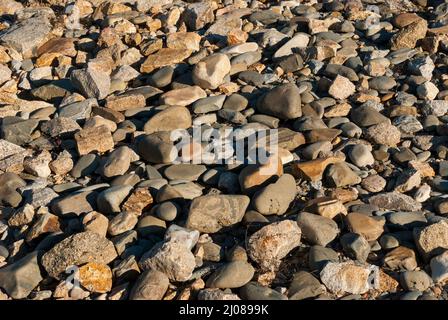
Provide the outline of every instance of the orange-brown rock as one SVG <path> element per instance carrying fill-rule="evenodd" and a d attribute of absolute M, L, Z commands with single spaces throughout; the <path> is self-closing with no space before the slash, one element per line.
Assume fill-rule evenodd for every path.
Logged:
<path fill-rule="evenodd" d="M 382 292 L 396 292 L 399 283 L 393 278 L 380 269 L 379 272 L 379 291 Z"/>
<path fill-rule="evenodd" d="M 275 160 L 272 156 L 266 164 L 251 164 L 247 166 L 240 172 L 239 177 L 239 181 L 242 192 L 247 192 L 249 193 L 260 187 L 264 186 L 268 184 L 283 174 L 283 167 L 281 159 L 278 156 Z"/>
<path fill-rule="evenodd" d="M 357 233 L 365 237 L 367 241 L 373 241 L 379 238 L 384 231 L 384 227 L 385 221 L 383 220 L 378 220 L 364 214 L 355 212 L 351 212 L 346 216 L 346 220 L 349 228 L 352 232 Z"/>
<path fill-rule="evenodd" d="M 313 199 L 307 202 L 303 210 L 304 211 L 317 214 L 332 219 L 336 216 L 340 214 L 347 215 L 347 210 L 343 204 L 340 200 L 328 197 L 318 197 L 320 198 Z"/>
<path fill-rule="evenodd" d="M 421 162 L 416 160 L 413 160 L 408 162 L 408 166 L 413 169 L 417 170 L 420 174 L 421 178 L 429 177 L 433 177 L 435 176 L 435 172 L 431 165 L 429 163 L 425 162 Z"/>
<path fill-rule="evenodd" d="M 144 211 L 148 209 L 153 202 L 153 198 L 152 198 L 151 194 L 147 188 L 136 188 L 131 194 L 122 206 L 122 211 L 124 211 L 138 215 L 141 215 Z"/>
<path fill-rule="evenodd" d="M 301 162 L 293 164 L 293 174 L 295 177 L 305 179 L 309 181 L 318 181 L 322 179 L 323 174 L 325 170 L 328 165 L 344 161 L 343 159 L 337 157 L 333 157 L 322 158 L 304 162 Z"/>
<path fill-rule="evenodd" d="M 330 197 L 335 198 L 342 202 L 343 203 L 345 203 L 356 200 L 358 197 L 358 193 L 357 189 L 353 188 L 346 189 L 342 188 L 337 188 L 333 190 L 329 190 L 328 194 L 326 194 Z"/>
<path fill-rule="evenodd" d="M 53 38 L 45 43 L 41 46 L 39 47 L 37 51 L 37 55 L 40 56 L 46 53 L 57 53 L 61 55 L 67 55 L 65 56 L 75 57 L 77 53 L 77 52 L 74 45 L 74 39 L 70 38 Z"/>
<path fill-rule="evenodd" d="M 112 287 L 112 272 L 108 265 L 93 262 L 89 262 L 79 268 L 79 277 L 80 283 L 83 287 L 92 292 L 101 293 L 105 293 L 110 291 Z"/>

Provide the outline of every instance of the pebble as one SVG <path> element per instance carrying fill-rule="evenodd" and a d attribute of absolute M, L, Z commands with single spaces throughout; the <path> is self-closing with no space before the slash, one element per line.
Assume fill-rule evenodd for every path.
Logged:
<path fill-rule="evenodd" d="M 255 194 L 252 201 L 253 205 L 257 211 L 264 215 L 271 215 L 273 214 L 280 215 L 284 214 L 287 210 L 290 204 L 294 199 L 296 195 L 296 190 L 294 177 L 288 174 L 284 174 L 274 183 L 267 186 Z"/>
<path fill-rule="evenodd" d="M 339 232 L 339 229 L 336 223 L 332 219 L 317 215 L 305 212 L 298 213 L 297 223 L 302 233 L 303 240 L 304 240 L 313 245 L 318 245 L 325 246 L 333 240 L 335 239 Z"/>
<path fill-rule="evenodd" d="M 448 263 L 447 254 L 445 251 L 444 253 L 435 257 L 431 259 L 430 264 L 431 272 L 431 276 L 434 282 L 439 283 L 444 283 L 446 280 L 448 275 L 447 270 L 448 272 Z"/>
<path fill-rule="evenodd" d="M 240 290 L 240 294 L 243 299 L 248 300 L 288 300 L 286 296 L 275 290 L 268 287 L 263 286 L 256 282 L 252 281 L 243 286 Z"/>
<path fill-rule="evenodd" d="M 206 283 L 207 287 L 212 288 L 219 288 L 223 289 L 228 288 L 237 288 L 242 287 L 248 283 L 253 278 L 255 269 L 247 262 L 243 261 L 233 261 L 226 264 L 211 274 Z"/>
<path fill-rule="evenodd" d="M 346 216 L 346 220 L 349 228 L 352 232 L 357 233 L 361 235 L 368 241 L 373 241 L 378 239 L 384 231 L 384 227 L 385 221 L 383 220 L 378 220 L 361 213 L 351 212 Z"/>
<path fill-rule="evenodd" d="M 410 291 L 424 291 L 429 287 L 431 286 L 431 278 L 423 271 L 406 271 L 402 273 L 401 272 L 400 282 L 404 289 Z"/>
<path fill-rule="evenodd" d="M 353 146 L 354 147 L 350 150 L 349 157 L 353 164 L 354 164 L 359 167 L 364 167 L 375 164 L 374 163 L 374 158 L 368 147 L 365 145 L 360 144 Z"/>
<path fill-rule="evenodd" d="M 282 119 L 294 119 L 299 117 L 302 115 L 301 104 L 301 100 L 299 90 L 296 85 L 292 84 L 284 84 L 276 87 L 265 94 L 259 101 L 257 105 L 258 111 L 264 114 L 270 115 Z"/>
<path fill-rule="evenodd" d="M 386 254 L 384 258 L 384 264 L 392 270 L 407 270 L 411 271 L 416 269 L 417 265 L 416 256 L 415 252 L 411 249 L 407 248 L 408 247 L 399 246 Z"/>
<path fill-rule="evenodd" d="M 290 287 L 288 288 L 288 292 L 289 300 L 302 300 L 316 297 L 326 292 L 325 288 L 312 274 L 305 271 L 299 271 L 293 275 L 293 279 L 292 279 Z"/>
<path fill-rule="evenodd" d="M 373 196 L 369 198 L 369 203 L 377 206 L 384 209 L 406 211 L 417 211 L 421 209 L 421 203 L 417 202 L 411 197 L 407 195 L 397 192 L 385 192 L 387 193 L 382 193 Z"/>
<path fill-rule="evenodd" d="M 345 253 L 351 258 L 360 262 L 365 262 L 367 259 L 371 249 L 369 243 L 363 235 L 356 233 L 347 233 L 340 237 L 341 244 Z"/>
<path fill-rule="evenodd" d="M 146 252 L 141 258 L 139 262 L 139 267 L 143 270 L 148 270 L 150 269 L 159 271 L 167 275 L 170 280 L 179 281 L 186 281 L 190 279 L 196 266 L 195 258 L 190 248 L 181 242 L 175 240 L 161 242 L 154 246 L 151 250 Z"/>
<path fill-rule="evenodd" d="M 425 258 L 433 256 L 441 253 L 444 248 L 448 248 L 448 223 L 443 220 L 425 227 L 414 231 L 414 236 L 417 247 L 421 253 Z"/>
<path fill-rule="evenodd" d="M 156 270 L 147 270 L 140 275 L 134 285 L 130 294 L 130 300 L 161 300 L 165 294 L 168 288 L 169 284 L 169 280 L 167 276 L 163 273 Z"/>

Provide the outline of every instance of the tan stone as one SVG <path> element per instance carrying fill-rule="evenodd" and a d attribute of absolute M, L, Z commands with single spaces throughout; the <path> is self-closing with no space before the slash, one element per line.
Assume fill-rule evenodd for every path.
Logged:
<path fill-rule="evenodd" d="M 379 291 L 383 293 L 384 292 L 396 292 L 399 284 L 395 279 L 390 276 L 380 269 L 379 272 Z"/>
<path fill-rule="evenodd" d="M 390 108 L 390 112 L 389 115 L 392 119 L 392 117 L 397 117 L 403 115 L 409 115 L 416 116 L 418 115 L 417 108 L 413 106 L 408 106 L 396 105 L 398 106 L 393 106 Z"/>
<path fill-rule="evenodd" d="M 367 241 L 373 241 L 379 238 L 384 231 L 384 227 L 385 221 L 383 220 L 377 220 L 371 217 L 361 213 L 353 212 L 346 215 L 346 219 L 349 228 L 352 232 L 357 233 L 365 237 Z"/>
<path fill-rule="evenodd" d="M 414 229 L 414 235 L 415 241 L 420 252 L 426 259 L 432 256 L 437 255 L 441 253 L 448 248 L 448 222 L 445 221 L 445 219 L 419 230 Z"/>
<path fill-rule="evenodd" d="M 100 213 L 95 211 L 91 211 L 84 216 L 82 220 L 82 223 L 84 227 L 84 231 L 92 231 L 102 236 L 106 237 L 108 228 L 109 221 L 106 216 Z"/>
<path fill-rule="evenodd" d="M 346 189 L 342 188 L 337 188 L 335 189 L 329 190 L 328 195 L 330 197 L 335 198 L 342 202 L 343 203 L 345 203 L 356 200 L 358 197 L 358 192 L 356 188 L 350 188 Z"/>
<path fill-rule="evenodd" d="M 328 91 L 329 94 L 333 97 L 337 99 L 345 99 L 347 98 L 354 93 L 355 93 L 356 89 L 355 85 L 348 79 L 347 78 L 340 75 L 337 75 L 335 79 L 331 85 Z"/>
<path fill-rule="evenodd" d="M 71 171 L 72 169 L 74 164 L 72 159 L 70 155 L 67 153 L 68 154 L 63 154 L 61 153 L 58 157 L 58 158 L 49 163 L 49 167 L 54 174 L 59 175 L 64 175 Z"/>
<path fill-rule="evenodd" d="M 2 64 L 6 64 L 10 62 L 11 60 L 11 58 L 8 53 L 8 49 L 2 46 L 0 46 L 0 63 Z"/>
<path fill-rule="evenodd" d="M 39 58 L 38 57 L 35 63 L 36 67 L 40 67 L 51 66 L 53 65 L 55 60 L 61 56 L 61 54 L 56 52 L 48 52 L 50 53 L 46 53 L 42 54 Z"/>
<path fill-rule="evenodd" d="M 93 106 L 92 109 L 92 115 L 97 115 L 114 122 L 119 123 L 125 120 L 125 116 L 121 113 L 117 111 L 108 108 L 102 107 Z"/>
<path fill-rule="evenodd" d="M 415 252 L 411 249 L 403 246 L 399 246 L 386 254 L 383 260 L 384 266 L 392 270 L 407 270 L 411 271 L 417 269 L 417 264 Z"/>
<path fill-rule="evenodd" d="M 239 174 L 239 181 L 241 188 L 242 192 L 250 192 L 257 188 L 265 185 L 270 182 L 272 182 L 275 177 L 280 177 L 283 173 L 283 167 L 281 159 L 277 158 L 275 162 L 272 157 L 266 164 L 254 164 L 246 166 Z"/>
<path fill-rule="evenodd" d="M 405 12 L 407 13 L 402 13 L 394 17 L 393 22 L 395 26 L 399 28 L 403 28 L 421 19 L 417 14 L 413 13 L 409 13 Z"/>
<path fill-rule="evenodd" d="M 84 129 L 80 131 L 75 134 L 75 138 L 77 145 L 78 152 L 81 156 L 89 153 L 95 151 L 102 153 L 111 150 L 114 146 L 114 142 L 110 131 L 108 127 L 104 125 L 102 126 Z"/>
<path fill-rule="evenodd" d="M 200 46 L 201 36 L 195 32 L 175 32 L 177 33 L 172 33 L 167 36 L 166 44 L 168 48 L 190 50 L 194 52 L 199 50 Z"/>
<path fill-rule="evenodd" d="M 444 35 L 448 34 L 448 25 L 443 26 L 434 28 L 429 28 L 427 31 L 429 36 L 440 35 Z"/>
<path fill-rule="evenodd" d="M 162 131 L 169 131 L 179 129 L 186 129 L 192 127 L 192 122 L 191 115 L 189 111 L 186 107 L 180 106 L 170 106 L 151 117 L 144 125 L 143 129 L 147 134 Z"/>
<path fill-rule="evenodd" d="M 64 55 L 72 57 L 76 56 L 77 52 L 74 45 L 74 39 L 70 38 L 53 38 L 45 43 L 41 46 L 39 47 L 37 51 L 37 55 L 40 56 L 46 53 L 57 53 L 60 55 Z"/>
<path fill-rule="evenodd" d="M 344 117 L 348 115 L 351 109 L 351 105 L 347 103 L 340 103 L 342 104 L 337 104 L 333 106 L 328 108 L 325 112 L 324 115 L 326 118 L 337 117 Z"/>
<path fill-rule="evenodd" d="M 126 12 L 132 11 L 132 9 L 124 4 L 120 3 L 117 3 L 109 2 L 106 10 L 106 14 L 109 15 Z"/>
<path fill-rule="evenodd" d="M 426 34 L 427 30 L 427 21 L 423 19 L 419 19 L 405 27 L 399 31 L 392 37 L 391 42 L 391 49 L 396 50 L 406 48 L 415 48 L 417 41 L 424 38 Z"/>
<path fill-rule="evenodd" d="M 141 108 L 146 106 L 146 100 L 144 96 L 140 94 L 130 94 L 128 95 L 124 94 L 126 95 L 114 96 L 110 97 L 106 99 L 106 107 L 112 109 L 116 111 L 125 111 L 131 109 L 137 108 Z"/>
<path fill-rule="evenodd" d="M 159 39 L 152 40 L 152 39 L 141 44 L 143 45 L 140 46 L 141 50 L 141 53 L 145 56 L 149 56 L 149 55 L 154 53 L 163 48 L 163 40 L 158 38 Z"/>
<path fill-rule="evenodd" d="M 48 213 L 44 213 L 46 214 L 39 215 L 37 220 L 35 221 L 27 234 L 26 239 L 29 242 L 43 234 L 47 233 L 60 232 L 61 230 L 58 216 Z"/>
<path fill-rule="evenodd" d="M 286 128 L 279 128 L 278 133 L 278 146 L 279 148 L 283 148 L 289 151 L 293 151 L 294 150 L 300 146 L 306 143 L 304 135 L 302 133 L 294 131 L 290 129 Z"/>
<path fill-rule="evenodd" d="M 197 100 L 203 98 L 207 96 L 206 92 L 198 86 L 189 86 L 191 87 L 186 87 L 169 91 L 161 95 L 160 99 L 163 104 L 175 106 L 186 106 L 191 104 Z"/>
<path fill-rule="evenodd" d="M 340 214 L 347 215 L 347 210 L 343 204 L 340 200 L 328 197 L 318 197 L 320 198 L 313 199 L 305 203 L 305 208 L 304 206 L 303 211 L 318 214 L 324 217 L 331 219 L 335 217 Z"/>
<path fill-rule="evenodd" d="M 413 169 L 417 170 L 420 174 L 421 178 L 429 177 L 433 177 L 435 176 L 435 172 L 431 165 L 429 163 L 425 162 L 421 162 L 416 160 L 413 160 L 408 162 L 408 166 Z"/>
<path fill-rule="evenodd" d="M 96 115 L 88 119 L 84 125 L 84 129 L 95 127 L 98 127 L 104 125 L 108 127 L 111 132 L 112 132 L 116 131 L 117 127 L 117 124 L 114 122 L 108 119 L 106 119 L 98 115 Z"/>
<path fill-rule="evenodd" d="M 160 19 L 152 19 L 148 21 L 147 22 L 146 24 L 148 28 L 151 32 L 154 32 L 158 30 L 162 27 L 162 23 Z"/>
<path fill-rule="evenodd" d="M 248 37 L 248 33 L 243 31 L 239 29 L 234 29 L 230 31 L 229 31 L 227 35 L 227 43 L 229 46 L 244 43 L 247 41 Z"/>
<path fill-rule="evenodd" d="M 145 73 L 149 73 L 158 68 L 174 64 L 179 63 L 190 56 L 192 52 L 191 50 L 183 49 L 163 48 L 153 54 L 149 55 L 143 64 L 141 65 L 140 72 Z"/>
<path fill-rule="evenodd" d="M 89 262 L 79 268 L 79 277 L 80 283 L 83 287 L 92 292 L 101 293 L 105 293 L 110 291 L 112 287 L 112 272 L 110 268 L 106 264 L 102 264 L 94 262 Z"/>
<path fill-rule="evenodd" d="M 304 162 L 297 163 L 293 164 L 293 174 L 295 177 L 305 179 L 309 181 L 318 181 L 322 179 L 323 174 L 325 170 L 328 165 L 344 161 L 344 159 L 332 156 L 333 157 L 322 158 Z"/>
<path fill-rule="evenodd" d="M 135 214 L 140 216 L 144 211 L 148 210 L 153 201 L 151 194 L 147 188 L 136 188 L 131 194 L 122 206 L 122 211 Z"/>

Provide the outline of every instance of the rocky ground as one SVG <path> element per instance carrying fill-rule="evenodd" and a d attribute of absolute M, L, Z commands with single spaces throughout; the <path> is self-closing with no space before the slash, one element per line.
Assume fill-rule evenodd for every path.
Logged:
<path fill-rule="evenodd" d="M 427 0 L 373 0 L 293 1 L 221 0 L 195 2 L 172 0 L 78 0 L 71 2 L 60 0 L 22 1 L 0 0 L 0 299 L 94 299 L 107 300 L 146 299 L 182 300 L 237 299 L 375 299 L 436 300 L 448 298 L 445 284 L 448 278 L 448 97 L 448 2 Z M 244 128 L 278 134 L 278 152 L 270 154 L 269 163 L 212 164 L 187 162 L 214 139 L 206 133 L 179 151 L 170 134 L 184 128 L 193 136 L 192 128 L 214 129 Z M 262 172 L 273 160 L 279 161 L 270 174 Z M 185 163 L 173 163 L 178 155 Z"/>

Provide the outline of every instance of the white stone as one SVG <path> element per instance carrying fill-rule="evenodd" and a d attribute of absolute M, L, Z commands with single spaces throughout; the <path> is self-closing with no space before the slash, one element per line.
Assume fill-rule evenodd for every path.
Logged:
<path fill-rule="evenodd" d="M 199 86 L 204 89 L 215 89 L 224 82 L 224 77 L 231 71 L 231 66 L 229 58 L 225 54 L 219 53 L 208 56 L 196 64 L 193 70 L 192 74 L 192 78 L 193 82 Z"/>
<path fill-rule="evenodd" d="M 369 151 L 369 147 L 363 144 L 360 144 L 353 146 L 349 153 L 349 157 L 352 163 L 359 167 L 364 167 L 369 165 L 373 165 L 375 160 L 370 150 Z"/>
<path fill-rule="evenodd" d="M 348 79 L 345 77 L 338 75 L 337 75 L 335 79 L 331 85 L 328 91 L 331 96 L 337 99 L 343 100 L 355 93 L 356 89 L 355 85 Z"/>
<path fill-rule="evenodd" d="M 414 195 L 414 199 L 419 202 L 424 202 L 430 198 L 431 187 L 427 184 L 426 183 L 424 184 L 418 188 Z"/>
<path fill-rule="evenodd" d="M 273 58 L 279 58 L 285 56 L 290 55 L 293 53 L 292 49 L 295 48 L 303 48 L 307 46 L 309 42 L 309 35 L 308 35 L 304 33 L 298 33 L 295 35 L 287 42 L 281 47 L 277 50 L 273 56 Z"/>
<path fill-rule="evenodd" d="M 421 99 L 434 100 L 439 92 L 439 90 L 436 85 L 431 82 L 428 81 L 418 86 L 416 90 L 417 94 Z"/>
<path fill-rule="evenodd" d="M 338 294 L 350 293 L 353 294 L 363 294 L 372 289 L 377 289 L 379 286 L 379 267 L 372 265 L 364 265 L 356 264 L 352 261 L 347 262 L 337 263 L 331 262 L 327 263 L 320 274 L 321 280 L 326 287 L 332 292 Z"/>
<path fill-rule="evenodd" d="M 430 263 L 432 279 L 436 282 L 440 283 L 445 282 L 448 278 L 448 251 L 445 251 L 444 253 L 435 257 L 431 259 Z"/>

